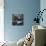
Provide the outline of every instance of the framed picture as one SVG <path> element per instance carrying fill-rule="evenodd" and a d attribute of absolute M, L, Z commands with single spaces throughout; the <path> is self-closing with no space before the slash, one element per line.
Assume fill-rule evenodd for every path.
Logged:
<path fill-rule="evenodd" d="M 24 25 L 24 14 L 12 14 L 12 25 L 15 25 L 13 26 L 18 25 Z"/>

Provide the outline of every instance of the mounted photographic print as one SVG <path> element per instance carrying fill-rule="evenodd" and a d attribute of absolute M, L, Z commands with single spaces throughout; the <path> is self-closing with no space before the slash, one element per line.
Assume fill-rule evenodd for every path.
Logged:
<path fill-rule="evenodd" d="M 13 26 L 18 25 L 24 25 L 24 14 L 12 14 L 12 25 L 15 25 Z"/>

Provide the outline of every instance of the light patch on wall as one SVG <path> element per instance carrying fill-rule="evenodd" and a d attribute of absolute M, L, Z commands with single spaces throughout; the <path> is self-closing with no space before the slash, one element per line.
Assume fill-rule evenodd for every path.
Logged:
<path fill-rule="evenodd" d="M 2 8 L 0 8 L 0 42 L 3 42 L 4 40 L 4 9 Z"/>
<path fill-rule="evenodd" d="M 4 5 L 4 0 L 0 0 L 0 7 L 1 9 Z"/>

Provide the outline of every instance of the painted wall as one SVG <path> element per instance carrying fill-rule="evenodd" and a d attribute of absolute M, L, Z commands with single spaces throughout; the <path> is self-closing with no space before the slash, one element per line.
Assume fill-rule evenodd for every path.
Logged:
<path fill-rule="evenodd" d="M 4 14 L 4 21 L 5 19 L 4 23 L 5 21 L 4 25 L 5 29 L 4 28 L 5 32 L 4 30 L 5 38 L 5 40 L 10 41 L 17 41 L 21 38 L 25 36 L 29 31 L 31 31 L 32 26 L 32 22 L 34 18 L 35 16 L 36 18 L 36 14 L 35 14 L 38 10 L 39 12 L 40 6 L 40 0 L 5 0 L 4 3 L 5 1 Z M 13 13 L 17 14 L 22 13 L 24 14 L 24 25 L 22 26 L 13 26 L 12 23 L 12 15 Z"/>
<path fill-rule="evenodd" d="M 40 10 L 43 11 L 41 10 L 46 9 L 46 4 L 46 0 L 41 0 L 40 3 Z M 46 10 L 43 12 L 42 18 L 43 16 L 43 23 L 41 20 L 40 25 L 46 26 Z"/>

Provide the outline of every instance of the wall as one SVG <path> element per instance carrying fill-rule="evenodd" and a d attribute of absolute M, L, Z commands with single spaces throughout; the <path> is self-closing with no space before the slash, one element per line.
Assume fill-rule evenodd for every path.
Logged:
<path fill-rule="evenodd" d="M 25 36 L 29 31 L 31 31 L 32 26 L 32 22 L 34 18 L 35 17 L 36 17 L 35 11 L 36 12 L 38 12 L 40 8 L 40 0 L 5 0 L 4 3 L 5 1 L 4 12 L 4 21 L 5 19 L 4 23 L 5 21 L 4 26 L 4 30 L 5 40 L 10 41 L 17 41 L 21 38 Z M 18 14 L 19 13 L 23 13 L 24 15 L 24 25 L 22 26 L 13 26 L 12 23 L 12 15 L 13 13 Z"/>
<path fill-rule="evenodd" d="M 43 12 L 42 18 L 43 16 L 43 23 L 41 20 L 40 25 L 45 26 L 46 26 L 46 10 Z M 46 4 L 46 0 L 41 0 L 40 3 L 40 10 L 43 11 L 41 10 L 46 9 Z"/>

